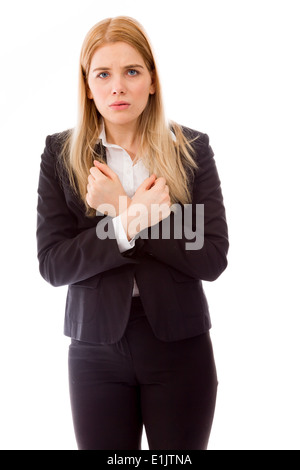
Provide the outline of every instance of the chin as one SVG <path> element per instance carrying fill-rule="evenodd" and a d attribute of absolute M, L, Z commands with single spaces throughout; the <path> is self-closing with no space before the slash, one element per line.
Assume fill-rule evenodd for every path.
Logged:
<path fill-rule="evenodd" d="M 110 117 L 106 118 L 108 117 L 103 116 L 105 121 L 106 121 L 111 124 L 116 125 L 128 125 L 138 121 L 138 117 L 131 117 L 123 115 L 124 116 L 116 116 L 112 118 Z M 123 112 L 122 110 L 121 112 Z"/>

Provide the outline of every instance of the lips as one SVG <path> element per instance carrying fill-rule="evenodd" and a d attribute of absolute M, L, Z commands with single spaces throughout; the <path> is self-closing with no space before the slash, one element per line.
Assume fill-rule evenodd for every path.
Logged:
<path fill-rule="evenodd" d="M 118 110 L 125 109 L 127 109 L 130 105 L 130 103 L 123 101 L 117 101 L 115 102 L 110 105 L 110 108 Z"/>
<path fill-rule="evenodd" d="M 114 106 L 125 105 L 129 105 L 129 103 L 124 101 L 117 101 L 113 103 L 109 106 Z"/>

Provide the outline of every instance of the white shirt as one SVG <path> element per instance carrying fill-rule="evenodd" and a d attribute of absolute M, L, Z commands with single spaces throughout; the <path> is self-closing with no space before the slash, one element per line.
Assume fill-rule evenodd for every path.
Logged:
<path fill-rule="evenodd" d="M 99 137 L 102 141 L 102 145 L 106 147 L 106 155 L 107 165 L 117 174 L 126 193 L 130 198 L 134 195 L 137 189 L 140 185 L 149 175 L 149 172 L 140 158 L 134 165 L 129 154 L 121 147 L 117 145 L 107 143 L 105 129 L 104 125 L 102 125 L 102 129 Z M 125 231 L 120 219 L 119 215 L 112 220 L 119 249 L 121 253 L 130 249 L 135 246 L 135 239 L 128 241 Z M 138 287 L 134 279 L 133 297 L 139 295 Z"/>

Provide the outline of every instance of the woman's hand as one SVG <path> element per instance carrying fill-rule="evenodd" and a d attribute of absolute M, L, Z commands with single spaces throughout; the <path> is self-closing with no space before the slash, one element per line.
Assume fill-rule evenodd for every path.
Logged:
<path fill-rule="evenodd" d="M 129 207 L 121 215 L 121 220 L 128 238 L 131 239 L 144 229 L 149 227 L 155 225 L 170 215 L 170 210 L 171 202 L 169 192 L 169 187 L 167 186 L 165 178 L 161 177 L 157 178 L 153 173 L 150 177 L 146 178 L 142 184 L 140 185 L 132 199 Z"/>
<path fill-rule="evenodd" d="M 86 200 L 89 206 L 99 211 L 112 217 L 117 216 L 127 208 L 131 202 L 131 200 L 127 195 L 122 185 L 118 176 L 105 164 L 95 160 L 94 163 L 95 166 L 90 169 L 90 174 L 88 177 Z"/>

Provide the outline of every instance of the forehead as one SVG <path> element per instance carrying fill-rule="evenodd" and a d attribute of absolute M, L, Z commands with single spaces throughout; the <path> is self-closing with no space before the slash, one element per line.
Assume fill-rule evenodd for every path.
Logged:
<path fill-rule="evenodd" d="M 135 48 L 128 44 L 123 42 L 118 42 L 101 46 L 95 51 L 92 57 L 91 64 L 91 68 L 95 66 L 113 67 L 114 66 L 123 67 L 130 64 L 140 63 L 141 65 L 145 65 L 143 58 L 139 52 Z"/>

